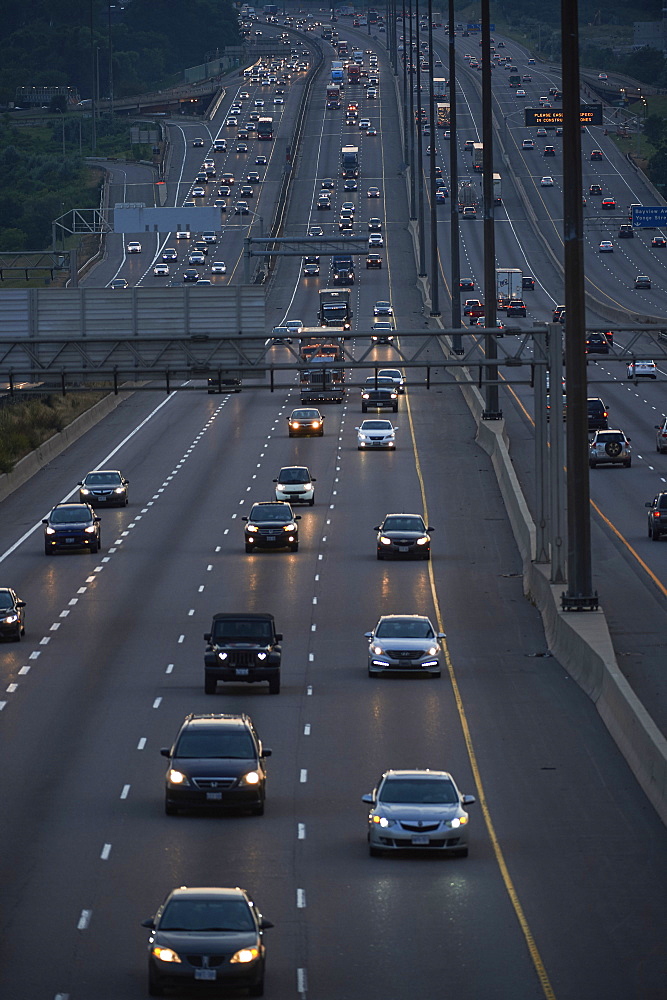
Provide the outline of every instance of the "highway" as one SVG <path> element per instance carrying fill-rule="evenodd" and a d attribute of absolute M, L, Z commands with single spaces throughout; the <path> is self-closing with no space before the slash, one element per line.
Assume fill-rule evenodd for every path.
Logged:
<path fill-rule="evenodd" d="M 399 407 L 396 453 L 358 451 L 355 428 L 362 418 L 357 388 L 350 388 L 342 406 L 327 406 L 323 438 L 289 439 L 285 419 L 300 397 L 288 373 L 273 392 L 136 394 L 1 504 L 0 533 L 2 576 L 27 603 L 26 639 L 1 649 L 0 744 L 5 762 L 0 785 L 1 997 L 22 1000 L 128 1000 L 146 996 L 146 931 L 140 925 L 176 885 L 238 885 L 246 888 L 275 927 L 267 931 L 266 997 L 323 1000 L 466 996 L 481 1000 L 659 1000 L 667 980 L 664 940 L 665 831 L 589 701 L 546 648 L 539 613 L 522 595 L 521 565 L 489 459 L 475 443 L 475 425 L 458 390 L 409 388 Z M 302 235 L 314 223 L 333 233 L 343 200 L 339 149 L 350 141 L 360 146 L 360 191 L 352 194 L 357 230 L 381 216 L 385 243 L 381 271 L 357 267 L 352 346 L 367 347 L 374 301 L 391 297 L 397 329 L 435 330 L 418 297 L 395 96 L 384 49 L 365 39 L 380 55 L 379 98 L 360 97 L 360 117 L 369 116 L 380 134 L 368 137 L 324 105 L 326 65 L 310 97 L 285 232 Z M 164 816 L 164 747 L 170 745 L 186 713 L 248 712 L 271 755 L 265 815 Z M 449 769 L 463 792 L 472 794 L 469 858 L 369 857 L 363 796 L 390 766 Z M 271 611 L 284 635 L 282 693 L 272 698 L 264 686 L 221 685 L 215 697 L 203 694 L 203 652 L 212 614 L 224 610 Z M 603 391 L 637 446 L 632 470 L 598 470 L 592 477 L 594 500 L 633 544 L 644 543 L 643 503 L 667 465 L 642 461 L 662 383 L 632 389 L 619 377 Z M 130 506 L 102 512 L 102 552 L 44 556 L 40 522 L 52 505 L 70 496 L 89 468 L 120 468 L 130 482 Z M 426 614 L 447 636 L 442 678 L 367 677 L 365 632 L 391 612 Z M 285 464 L 306 464 L 317 478 L 315 506 L 301 508 L 299 552 L 244 553 L 242 519 L 254 501 L 271 499 L 273 478 Z M 631 555 L 595 525 L 596 577 L 605 602 L 625 597 L 624 615 L 612 604 L 612 625 L 627 629 L 649 588 Z M 392 511 L 422 512 L 434 529 L 432 562 L 377 562 L 373 526 Z M 299 258 L 282 258 L 268 292 L 269 325 L 293 317 L 314 325 L 318 291 L 329 279 L 303 280 Z M 126 257 L 120 240 L 87 281 L 104 286 L 116 275 L 150 283 L 164 239 Z M 502 401 L 520 474 L 530 486 L 531 394 L 507 392 Z M 186 197 L 202 159 L 191 124 L 174 136 L 169 198 Z M 507 184 L 497 230 L 498 264 L 523 267 L 521 210 Z M 530 235 L 526 256 L 537 285 L 525 325 L 546 316 L 563 291 Z M 274 146 L 260 205 L 270 219 L 286 132 L 277 130 Z M 242 231 L 229 224 L 222 239 L 229 280 L 241 281 Z M 482 278 L 480 222 L 461 234 L 472 277 Z M 316 210 L 319 181 L 336 178 L 331 213 Z M 664 546 L 647 543 L 645 556 L 665 583 Z M 290 85 L 284 114 L 294 120 L 301 82 Z M 602 267 L 590 277 L 615 296 L 614 278 Z M 210 126 L 211 140 L 222 130 L 232 94 Z M 642 635 L 642 672 L 651 670 L 648 635 Z M 372 359 L 393 364 L 393 348 L 381 345 Z M 461 75 L 472 116 L 479 123 L 474 92 Z M 442 223 L 441 256 L 447 274 L 446 225 Z M 381 201 L 365 197 L 369 185 L 381 187 Z M 664 600 L 653 603 L 664 623 Z"/>

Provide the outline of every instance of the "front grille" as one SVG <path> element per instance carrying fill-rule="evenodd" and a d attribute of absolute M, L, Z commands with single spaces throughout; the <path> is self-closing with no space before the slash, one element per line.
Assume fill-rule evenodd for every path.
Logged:
<path fill-rule="evenodd" d="M 283 525 L 281 524 L 273 528 L 260 528 L 259 533 L 264 536 L 269 535 L 280 535 L 283 529 Z"/>
<path fill-rule="evenodd" d="M 425 833 L 430 832 L 439 828 L 440 824 L 439 822 L 424 824 L 401 822 L 400 824 L 402 829 L 410 832 L 421 833 Z"/>
<path fill-rule="evenodd" d="M 422 656 L 421 651 L 405 650 L 395 650 L 387 649 L 387 655 L 393 659 L 407 660 L 418 659 Z"/>
<path fill-rule="evenodd" d="M 226 960 L 226 956 L 208 955 L 210 956 L 194 955 L 187 955 L 186 957 L 189 964 L 194 967 L 199 968 L 218 968 L 224 964 Z"/>
<path fill-rule="evenodd" d="M 255 655 L 254 651 L 248 650 L 231 650 L 228 654 L 227 664 L 230 666 L 242 668 L 255 666 Z"/>
<path fill-rule="evenodd" d="M 235 784 L 235 779 L 231 777 L 198 777 L 192 779 L 195 787 L 200 790 L 223 790 L 231 787 Z"/>
<path fill-rule="evenodd" d="M 395 545 L 404 547 L 407 546 L 413 546 L 416 544 L 414 539 L 394 539 L 393 541 Z"/>

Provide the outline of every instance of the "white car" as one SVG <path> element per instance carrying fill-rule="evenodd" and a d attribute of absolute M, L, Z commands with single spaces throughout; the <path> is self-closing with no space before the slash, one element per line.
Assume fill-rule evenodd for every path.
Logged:
<path fill-rule="evenodd" d="M 304 327 L 303 321 L 299 319 L 294 319 L 290 320 L 287 320 L 284 325 L 290 332 L 292 335 L 297 336 L 301 333 Z"/>
<path fill-rule="evenodd" d="M 154 275 L 159 276 L 168 276 L 170 272 L 169 265 L 165 263 L 158 263 L 154 266 L 153 271 Z"/>
<path fill-rule="evenodd" d="M 398 428 L 393 426 L 390 420 L 376 418 L 364 420 L 360 426 L 356 428 L 358 436 L 358 450 L 378 448 L 394 449 L 396 432 Z"/>
<path fill-rule="evenodd" d="M 627 365 L 627 379 L 631 380 L 635 378 L 644 377 L 655 379 L 657 378 L 657 368 L 656 363 L 652 360 L 637 360 Z"/>
<path fill-rule="evenodd" d="M 192 196 L 195 198 L 201 198 L 206 196 L 206 189 L 202 186 L 195 186 L 192 190 Z"/>
<path fill-rule="evenodd" d="M 599 245 L 599 252 L 613 252 L 614 248 L 613 243 L 607 240 L 602 240 Z"/>
<path fill-rule="evenodd" d="M 225 151 L 227 147 L 226 139 L 216 139 L 213 144 L 214 150 L 219 151 Z"/>
<path fill-rule="evenodd" d="M 526 94 L 525 90 L 518 88 L 515 93 L 517 97 L 525 98 Z"/>
<path fill-rule="evenodd" d="M 404 394 L 405 390 L 405 379 L 400 369 L 394 368 L 387 368 L 378 370 L 378 378 L 384 378 L 391 379 L 397 389 L 399 394 Z"/>
<path fill-rule="evenodd" d="M 522 149 L 526 150 L 535 148 L 535 144 L 534 140 L 530 139 L 524 139 L 522 142 Z"/>
<path fill-rule="evenodd" d="M 190 231 L 177 231 L 176 234 L 176 238 L 177 240 L 184 239 L 190 239 L 191 234 Z"/>
<path fill-rule="evenodd" d="M 227 270 L 225 262 L 220 261 L 214 261 L 211 266 L 211 274 L 226 274 Z"/>
<path fill-rule="evenodd" d="M 284 105 L 284 101 L 282 97 L 275 97 L 273 100 L 273 104 L 276 105 Z"/>
<path fill-rule="evenodd" d="M 372 343 L 377 344 L 392 344 L 394 339 L 394 328 L 392 320 L 382 320 L 374 323 L 370 338 Z"/>
<path fill-rule="evenodd" d="M 256 100 L 255 99 L 254 105 L 256 108 L 260 108 L 264 107 L 264 100 L 260 99 Z"/>
<path fill-rule="evenodd" d="M 541 186 L 554 186 L 554 182 L 552 176 L 543 176 L 540 182 Z"/>
<path fill-rule="evenodd" d="M 451 138 L 451 133 L 449 129 L 447 129 L 443 131 L 443 139 L 446 140 L 450 140 Z"/>
<path fill-rule="evenodd" d="M 307 467 L 301 466 L 288 466 L 281 469 L 277 478 L 272 481 L 276 484 L 275 491 L 275 497 L 277 501 L 284 501 L 291 504 L 305 503 L 313 507 L 315 500 L 315 489 L 314 484 L 316 480 L 310 473 Z"/>
<path fill-rule="evenodd" d="M 383 300 L 378 300 L 375 304 L 373 312 L 374 316 L 393 316 L 393 309 L 389 301 Z"/>
<path fill-rule="evenodd" d="M 136 241 L 132 241 L 127 243 L 126 249 L 127 253 L 138 253 L 142 252 L 142 247 L 140 242 Z"/>
<path fill-rule="evenodd" d="M 371 233 L 368 239 L 368 246 L 370 250 L 377 247 L 383 247 L 384 244 L 383 237 L 380 233 Z"/>
<path fill-rule="evenodd" d="M 461 794 L 449 772 L 425 769 L 421 770 L 390 770 L 385 772 L 373 792 L 364 795 L 361 800 L 370 806 L 367 840 L 370 856 L 381 856 L 384 852 L 407 851 L 458 855 L 464 857 L 468 856 L 468 816 L 467 807 L 475 802 L 475 797 Z"/>
<path fill-rule="evenodd" d="M 367 118 L 364 118 L 359 120 L 359 128 L 363 130 L 371 127 L 371 120 Z"/>

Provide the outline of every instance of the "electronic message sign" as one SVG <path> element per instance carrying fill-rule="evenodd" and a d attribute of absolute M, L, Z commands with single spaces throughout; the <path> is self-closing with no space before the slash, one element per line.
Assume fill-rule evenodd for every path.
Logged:
<path fill-rule="evenodd" d="M 564 114 L 562 108 L 525 108 L 525 126 L 558 127 L 563 125 Z M 582 125 L 603 125 L 602 104 L 580 105 L 580 120 Z"/>

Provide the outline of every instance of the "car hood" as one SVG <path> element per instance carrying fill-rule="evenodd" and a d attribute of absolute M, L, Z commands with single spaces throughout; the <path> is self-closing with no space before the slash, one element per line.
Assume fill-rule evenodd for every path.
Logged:
<path fill-rule="evenodd" d="M 420 538 L 424 536 L 426 532 L 419 530 L 400 531 L 391 529 L 386 531 L 381 531 L 380 534 L 392 539 L 392 540 L 405 539 L 411 540 Z"/>
<path fill-rule="evenodd" d="M 170 761 L 170 768 L 184 772 L 191 778 L 201 776 L 238 777 L 251 771 L 260 769 L 260 764 L 256 759 L 238 758 L 175 758 Z"/>
<path fill-rule="evenodd" d="M 437 639 L 418 639 L 402 638 L 389 638 L 373 639 L 371 644 L 381 646 L 383 649 L 424 651 L 434 646 L 437 647 L 439 644 Z"/>
<path fill-rule="evenodd" d="M 68 531 L 87 527 L 93 524 L 94 522 L 88 520 L 84 521 L 80 521 L 67 523 L 66 524 L 49 522 L 48 526 L 53 529 L 61 531 Z"/>
<path fill-rule="evenodd" d="M 412 823 L 440 821 L 452 818 L 460 814 L 460 808 L 458 803 L 448 804 L 427 804 L 379 803 L 375 811 L 387 818 L 399 821 L 408 821 Z"/>
<path fill-rule="evenodd" d="M 213 954 L 218 955 L 224 954 L 231 955 L 241 948 L 259 946 L 260 942 L 259 935 L 254 931 L 204 932 L 170 931 L 157 930 L 154 935 L 151 944 L 172 948 L 175 952 L 191 955 Z"/>
<path fill-rule="evenodd" d="M 277 531 L 285 527 L 287 524 L 292 523 L 291 519 L 279 522 L 272 520 L 265 521 L 263 520 L 254 520 L 249 523 L 261 528 L 273 528 Z"/>

